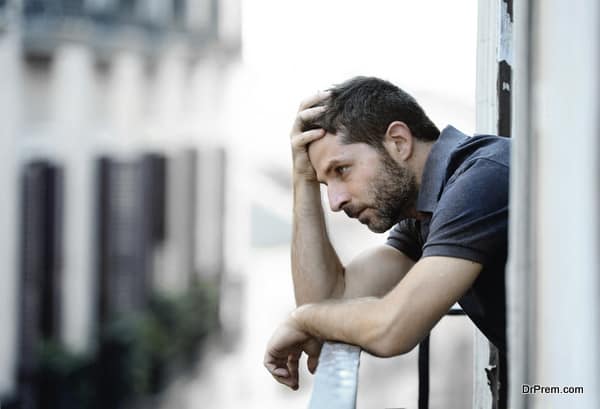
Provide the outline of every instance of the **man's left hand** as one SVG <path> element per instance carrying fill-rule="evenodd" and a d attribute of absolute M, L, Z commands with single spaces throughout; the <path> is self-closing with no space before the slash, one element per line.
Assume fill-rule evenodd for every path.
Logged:
<path fill-rule="evenodd" d="M 298 378 L 298 361 L 303 351 L 308 355 L 307 365 L 310 372 L 314 373 L 316 369 L 321 348 L 322 342 L 301 329 L 294 318 L 290 317 L 289 319 L 279 326 L 271 338 L 267 346 L 264 359 L 264 364 L 267 369 L 276 380 L 296 391 L 299 387 Z"/>

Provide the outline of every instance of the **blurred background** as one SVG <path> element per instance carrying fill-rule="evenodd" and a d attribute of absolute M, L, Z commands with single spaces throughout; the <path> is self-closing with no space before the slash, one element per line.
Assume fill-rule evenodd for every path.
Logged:
<path fill-rule="evenodd" d="M 0 0 L 0 185 L 4 198 L 0 202 L 2 281 L 0 293 L 0 408 L 305 408 L 309 400 L 312 380 L 304 369 L 300 391 L 294 393 L 275 383 L 261 366 L 265 345 L 275 327 L 294 307 L 289 258 L 291 227 L 291 164 L 289 158 L 288 133 L 301 98 L 357 75 L 373 75 L 392 81 L 416 97 L 440 129 L 449 123 L 469 134 L 475 130 L 475 94 L 477 2 L 296 0 Z M 472 397 L 472 326 L 465 317 L 445 317 L 431 336 L 431 408 L 469 407 Z M 417 361 L 415 352 L 391 360 L 362 356 L 358 408 L 417 407 Z M 358 252 L 386 239 L 339 215 L 327 213 L 330 235 L 344 262 Z"/>

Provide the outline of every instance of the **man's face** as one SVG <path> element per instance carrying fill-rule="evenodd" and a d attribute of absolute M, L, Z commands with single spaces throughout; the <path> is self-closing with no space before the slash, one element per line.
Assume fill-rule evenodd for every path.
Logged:
<path fill-rule="evenodd" d="M 344 211 L 350 218 L 356 218 L 374 232 L 380 233 L 388 230 L 401 218 L 407 217 L 408 213 L 414 206 L 417 194 L 416 178 L 413 172 L 395 162 L 387 152 L 380 152 L 368 144 L 359 143 L 342 145 L 340 131 L 336 135 L 328 133 L 322 138 L 310 144 L 308 149 L 309 157 L 319 180 L 327 185 L 328 198 L 332 211 Z"/>

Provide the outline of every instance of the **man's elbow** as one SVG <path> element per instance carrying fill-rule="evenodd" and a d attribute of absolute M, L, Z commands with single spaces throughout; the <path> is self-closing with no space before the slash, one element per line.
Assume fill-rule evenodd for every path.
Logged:
<path fill-rule="evenodd" d="M 383 358 L 387 358 L 405 354 L 411 351 L 419 343 L 412 343 L 393 340 L 382 338 L 383 339 L 376 340 L 366 345 L 364 349 L 371 354 L 375 356 Z"/>
<path fill-rule="evenodd" d="M 397 325 L 387 323 L 380 326 L 378 330 L 373 332 L 373 335 L 367 340 L 363 346 L 363 349 L 375 356 L 385 358 L 401 355 L 409 352 L 417 346 L 420 340 L 410 335 L 408 331 L 397 331 Z"/>

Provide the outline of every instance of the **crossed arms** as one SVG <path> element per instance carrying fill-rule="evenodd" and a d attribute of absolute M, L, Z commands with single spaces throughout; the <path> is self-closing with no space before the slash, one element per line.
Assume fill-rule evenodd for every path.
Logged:
<path fill-rule="evenodd" d="M 312 107 L 328 95 L 320 94 L 308 99 L 301 105 L 291 135 L 292 151 L 294 166 L 294 222 L 292 244 L 292 270 L 297 308 L 276 330 L 268 344 L 263 364 L 277 381 L 294 389 L 298 389 L 298 360 L 303 352 L 308 355 L 308 366 L 311 373 L 315 370 L 322 340 L 333 340 L 357 345 L 377 356 L 387 357 L 408 352 L 419 342 L 448 310 L 472 285 L 481 270 L 481 265 L 471 261 L 448 257 L 425 257 L 416 263 L 401 252 L 387 245 L 382 245 L 362 254 L 346 266 L 342 265 L 327 235 L 318 182 L 308 156 L 307 145 L 325 135 L 323 130 L 317 129 L 301 132 L 301 123 L 320 113 L 320 107 Z"/>

